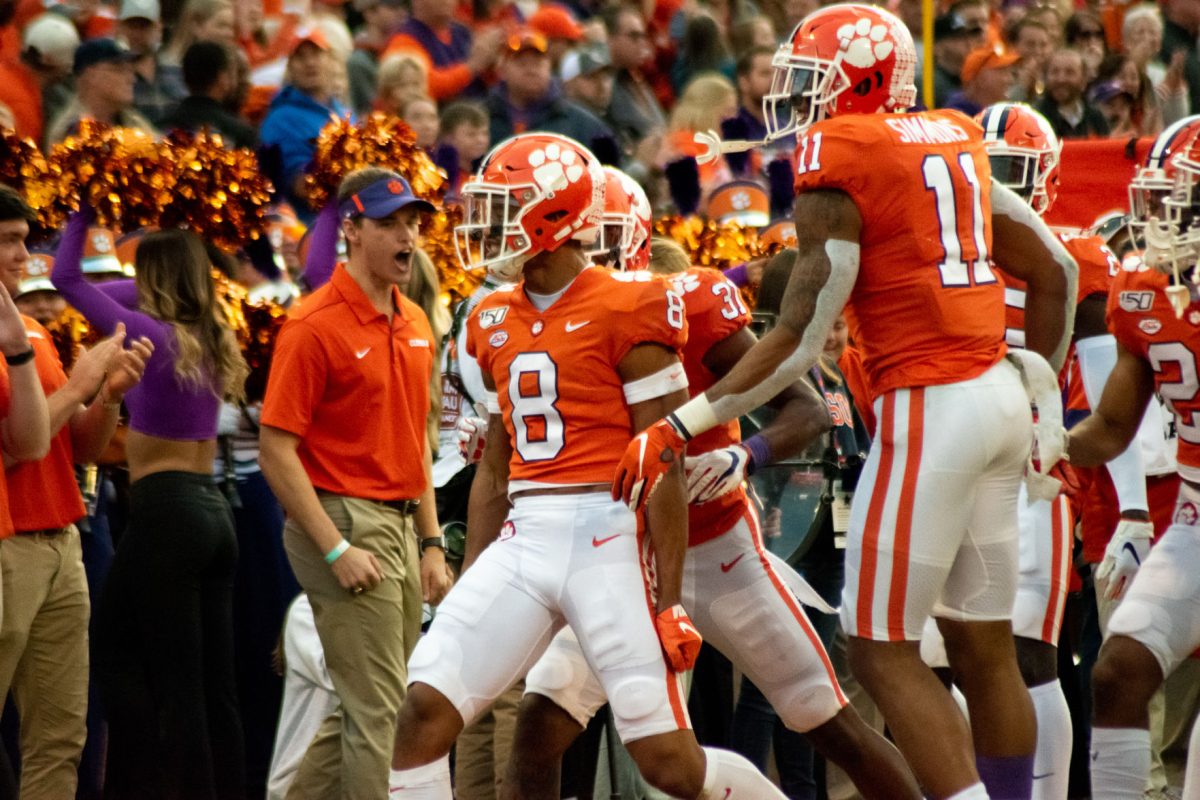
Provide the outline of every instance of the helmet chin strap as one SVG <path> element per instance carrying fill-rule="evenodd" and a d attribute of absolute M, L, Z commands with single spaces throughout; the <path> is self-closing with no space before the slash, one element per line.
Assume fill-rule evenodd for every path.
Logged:
<path fill-rule="evenodd" d="M 515 281 L 519 277 L 528 258 L 525 254 L 521 256 L 515 256 L 498 262 L 488 267 L 488 274 L 506 283 Z"/>

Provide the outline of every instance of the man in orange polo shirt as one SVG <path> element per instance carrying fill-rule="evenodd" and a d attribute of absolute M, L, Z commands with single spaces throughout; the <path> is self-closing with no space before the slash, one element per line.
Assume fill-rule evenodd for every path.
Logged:
<path fill-rule="evenodd" d="M 385 797 L 396 715 L 407 687 L 406 662 L 420 632 L 421 599 L 437 604 L 450 586 L 437 519 L 425 427 L 435 342 L 425 313 L 397 290 L 410 274 L 421 214 L 434 208 L 413 195 L 407 182 L 395 172 L 370 167 L 347 176 L 338 192 L 343 230 L 348 246 L 348 264 L 337 267 L 329 283 L 309 296 L 284 326 L 277 340 L 263 409 L 260 462 L 265 476 L 286 512 L 285 544 L 292 567 L 311 602 L 328 669 L 341 705 L 326 719 L 305 756 L 288 798 L 378 798 Z"/>
<path fill-rule="evenodd" d="M 49 407 L 50 451 L 40 460 L 17 463 L 4 453 L 9 510 L 15 533 L 0 537 L 0 570 L 3 586 L 0 625 L 0 697 L 12 690 L 21 720 L 21 798 L 67 798 L 75 795 L 77 766 L 86 734 L 89 598 L 79 535 L 74 523 L 86 515 L 73 465 L 96 459 L 113 435 L 123 394 L 140 380 L 153 346 L 147 341 L 134 342 L 130 350 L 122 350 L 123 330 L 81 355 L 68 379 L 48 332 L 32 318 L 23 317 L 35 368 Z M 16 295 L 29 256 L 24 243 L 32 213 L 13 189 L 0 185 L 0 281 L 9 294 Z"/>

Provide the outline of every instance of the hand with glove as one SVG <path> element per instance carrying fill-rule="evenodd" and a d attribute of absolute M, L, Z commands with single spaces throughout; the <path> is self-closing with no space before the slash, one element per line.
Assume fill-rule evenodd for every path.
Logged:
<path fill-rule="evenodd" d="M 634 511 L 641 510 L 665 474 L 683 453 L 687 439 L 668 419 L 662 419 L 636 436 L 628 445 L 617 468 L 612 490 L 612 500 L 622 500 Z"/>
<path fill-rule="evenodd" d="M 1118 600 L 1122 598 L 1132 581 L 1137 571 L 1149 553 L 1154 532 L 1152 522 L 1122 518 L 1119 523 L 1106 549 L 1104 557 L 1094 574 L 1096 582 L 1105 600 Z"/>
<path fill-rule="evenodd" d="M 459 417 L 455 427 L 455 432 L 459 453 L 468 465 L 475 464 L 481 460 L 485 446 L 488 427 L 487 419 L 479 417 L 463 415 Z"/>
<path fill-rule="evenodd" d="M 702 638 L 682 605 L 676 604 L 656 614 L 655 623 L 657 631 L 666 659 L 674 672 L 683 672 L 689 670 L 694 666 L 702 644 Z"/>
<path fill-rule="evenodd" d="M 685 458 L 685 471 L 688 489 L 688 503 L 704 503 L 718 498 L 735 490 L 744 482 L 750 462 L 750 455 L 743 445 L 739 444 L 703 453 L 698 456 Z"/>

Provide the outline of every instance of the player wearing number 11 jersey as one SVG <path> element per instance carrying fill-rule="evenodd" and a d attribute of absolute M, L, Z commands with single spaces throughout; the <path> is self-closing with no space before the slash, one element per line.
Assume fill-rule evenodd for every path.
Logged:
<path fill-rule="evenodd" d="M 687 380 L 677 354 L 687 340 L 683 300 L 659 280 L 632 280 L 589 265 L 582 246 L 594 243 L 603 210 L 604 175 L 593 154 L 573 140 L 546 134 L 527 134 L 502 142 L 486 157 L 478 175 L 463 187 L 467 221 L 455 231 L 459 253 L 466 267 L 485 266 L 521 282 L 484 298 L 468 320 L 469 352 L 479 363 L 487 391 L 490 432 L 470 495 L 467 564 L 410 661 L 411 690 L 398 718 L 392 796 L 425 798 L 426 766 L 447 753 L 460 731 L 533 665 L 558 630 L 569 624 L 610 701 L 619 734 L 648 782 L 674 797 L 725 800 L 784 798 L 747 760 L 731 752 L 699 747 L 691 731 L 679 672 L 692 666 L 701 640 L 679 603 L 687 514 L 681 463 L 665 477 L 665 489 L 641 515 L 610 499 L 607 487 L 629 435 L 686 399 Z M 654 574 L 650 570 L 650 540 L 654 546 Z"/>
<path fill-rule="evenodd" d="M 879 430 L 852 504 L 842 615 L 851 667 L 882 711 L 898 745 L 927 792 L 934 799 L 1029 798 L 1035 737 L 1033 710 L 1016 664 L 1010 623 L 1017 571 L 1017 493 L 1030 449 L 1032 420 L 1020 373 L 1005 357 L 1003 288 L 988 264 L 991 257 L 1029 285 L 1027 347 L 1060 364 L 1067 348 L 1075 264 L 1040 220 L 1013 192 L 993 184 L 978 125 L 950 111 L 902 113 L 914 100 L 915 51 L 902 21 L 877 7 L 845 3 L 821 8 L 806 17 L 773 57 L 774 83 L 763 104 L 768 129 L 775 137 L 798 131 L 795 219 L 800 252 L 775 327 L 717 384 L 638 436 L 625 451 L 613 491 L 628 500 L 649 492 L 688 439 L 763 402 L 816 363 L 830 328 L 845 306 L 875 399 Z M 975 748 L 963 717 L 919 655 L 918 644 L 926 617 L 937 616 L 955 672 L 964 676 Z M 1053 370 L 1031 356 L 1024 365 L 1054 386 Z"/>

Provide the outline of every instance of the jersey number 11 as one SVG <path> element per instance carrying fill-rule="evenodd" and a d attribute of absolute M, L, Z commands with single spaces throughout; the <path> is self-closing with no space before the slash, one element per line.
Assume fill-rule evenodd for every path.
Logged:
<path fill-rule="evenodd" d="M 940 230 L 940 240 L 944 253 L 938 264 L 942 285 L 946 287 L 960 287 L 993 283 L 997 280 L 989 265 L 990 256 L 985 235 L 980 183 L 971 153 L 963 152 L 958 154 L 957 165 L 970 191 L 971 241 L 964 241 L 959 229 L 959 214 L 961 207 L 950 165 L 942 154 L 928 154 L 921 165 L 926 189 L 933 192 L 936 213 Z M 964 251 L 972 253 L 974 258 L 964 258 Z"/>

